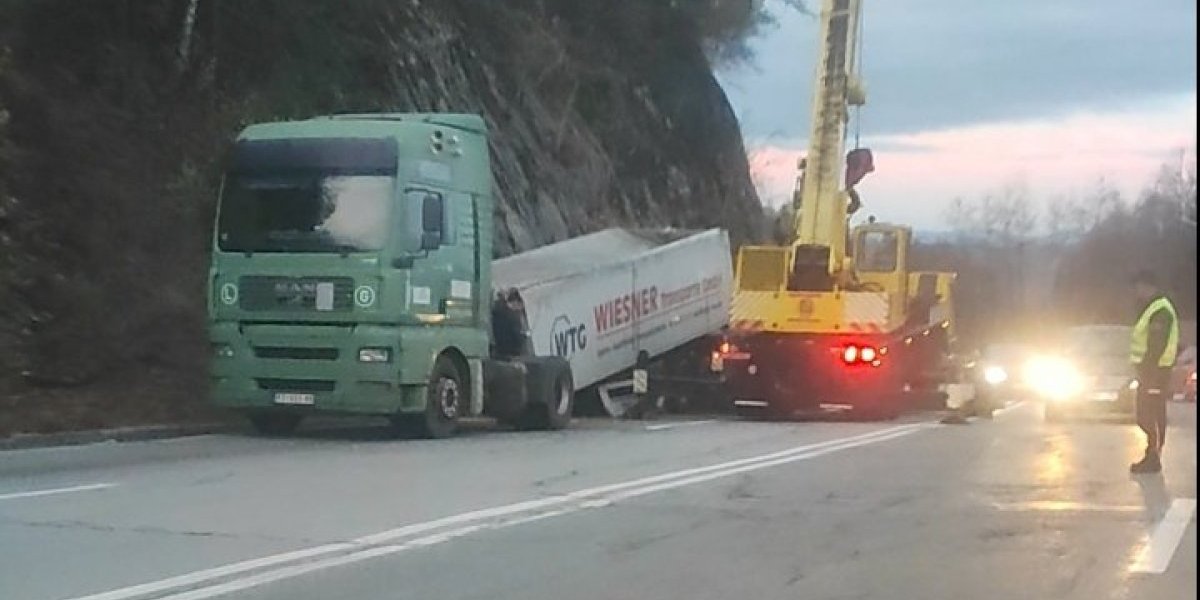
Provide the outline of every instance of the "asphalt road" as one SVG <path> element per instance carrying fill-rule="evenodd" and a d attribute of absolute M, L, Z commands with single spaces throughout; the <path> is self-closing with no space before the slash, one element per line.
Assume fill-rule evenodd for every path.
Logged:
<path fill-rule="evenodd" d="M 1196 466 L 1195 405 L 1172 405 L 1164 474 L 1131 478 L 1126 467 L 1140 452 L 1141 436 L 1133 426 L 1099 422 L 1044 424 L 1036 404 L 1013 406 L 993 421 L 941 426 L 932 414 L 886 423 L 763 423 L 728 421 L 578 422 L 567 432 L 527 434 L 477 427 L 450 441 L 396 441 L 372 427 L 309 431 L 287 440 L 221 436 L 0 453 L 0 599 L 11 600 L 388 599 L 837 599 L 1196 598 Z"/>

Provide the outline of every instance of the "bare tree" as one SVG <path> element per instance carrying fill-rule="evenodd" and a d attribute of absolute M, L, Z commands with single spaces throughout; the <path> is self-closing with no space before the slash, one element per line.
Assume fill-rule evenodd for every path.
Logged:
<path fill-rule="evenodd" d="M 971 329 L 986 338 L 1026 325 L 1027 318 L 1037 313 L 1029 309 L 1041 298 L 1050 294 L 1050 285 L 1042 283 L 1043 265 L 1054 261 L 1053 249 L 1038 241 L 1036 228 L 1038 219 L 1028 187 L 1020 183 L 1012 183 L 974 199 L 956 198 L 948 208 L 945 217 L 956 233 L 956 269 L 959 273 L 959 295 L 960 313 Z"/>
<path fill-rule="evenodd" d="M 1032 205 L 1030 191 L 1023 184 L 1008 184 L 997 192 L 987 193 L 973 202 L 959 197 L 952 201 L 946 216 L 952 227 L 961 235 L 972 239 L 977 243 L 981 242 L 1002 247 L 1013 246 L 1034 236 L 1037 219 Z"/>
<path fill-rule="evenodd" d="M 1044 229 L 1053 243 L 1063 244 L 1077 241 L 1088 232 L 1093 230 L 1115 213 L 1126 208 L 1119 192 L 1102 178 L 1085 196 L 1063 195 L 1052 198 L 1047 205 L 1043 220 Z"/>

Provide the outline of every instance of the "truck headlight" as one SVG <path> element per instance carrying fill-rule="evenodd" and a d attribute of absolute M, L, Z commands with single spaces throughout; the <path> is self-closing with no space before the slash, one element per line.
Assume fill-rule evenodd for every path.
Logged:
<path fill-rule="evenodd" d="M 358 361 L 364 363 L 386 363 L 391 361 L 391 350 L 388 348 L 361 348 L 358 353 Z"/>
<path fill-rule="evenodd" d="M 998 385 L 1008 380 L 1008 374 L 1002 367 L 996 366 L 989 366 L 984 371 L 984 378 L 987 383 L 993 385 Z"/>
<path fill-rule="evenodd" d="M 1130 391 L 1137 391 L 1140 386 L 1140 382 L 1136 379 L 1132 379 L 1127 386 Z"/>
<path fill-rule="evenodd" d="M 234 351 L 231 345 L 225 344 L 213 344 L 212 348 L 214 357 L 221 358 L 234 358 Z"/>

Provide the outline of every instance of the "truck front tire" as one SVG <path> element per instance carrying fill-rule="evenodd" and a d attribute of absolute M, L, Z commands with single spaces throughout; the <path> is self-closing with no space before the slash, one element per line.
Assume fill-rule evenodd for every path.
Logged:
<path fill-rule="evenodd" d="M 468 392 L 465 382 L 465 378 L 451 357 L 443 354 L 436 359 L 428 384 L 425 408 L 420 414 L 402 414 L 393 418 L 393 424 L 402 434 L 429 439 L 441 439 L 453 436 L 457 432 L 458 419 L 465 407 L 469 405 Z"/>

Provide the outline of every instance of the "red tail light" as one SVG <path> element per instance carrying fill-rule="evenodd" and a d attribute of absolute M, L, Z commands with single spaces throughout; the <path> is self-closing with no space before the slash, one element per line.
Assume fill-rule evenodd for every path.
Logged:
<path fill-rule="evenodd" d="M 853 344 L 842 347 L 841 358 L 844 363 L 848 365 L 861 364 L 869 364 L 876 367 L 880 365 L 880 356 L 884 353 L 872 346 L 860 346 Z"/>

